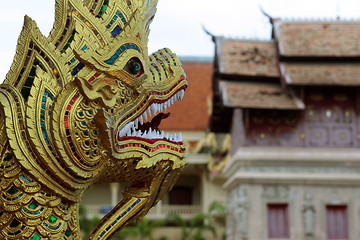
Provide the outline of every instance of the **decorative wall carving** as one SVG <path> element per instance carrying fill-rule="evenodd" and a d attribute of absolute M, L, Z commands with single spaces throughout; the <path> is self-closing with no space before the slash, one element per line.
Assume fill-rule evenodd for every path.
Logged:
<path fill-rule="evenodd" d="M 316 222 L 315 219 L 315 207 L 313 201 L 313 197 L 311 193 L 306 193 L 304 199 L 304 201 L 302 211 L 303 222 L 304 230 L 305 239 L 310 240 L 314 239 L 315 227 Z"/>
<path fill-rule="evenodd" d="M 262 166 L 254 166 L 250 167 L 242 167 L 237 170 L 237 172 L 264 172 L 275 173 L 279 172 L 284 173 L 360 173 L 360 168 L 352 167 L 326 167 L 328 166 L 320 167 L 297 167 L 299 166 L 294 167 L 280 166 L 282 167 L 274 166 L 276 167 Z"/>
<path fill-rule="evenodd" d="M 339 87 L 326 89 L 326 93 L 323 89 L 313 87 L 304 89 L 304 100 L 306 107 L 305 111 L 266 110 L 248 110 L 246 119 L 247 133 L 247 140 L 245 145 L 250 146 L 257 146 L 312 147 L 360 147 L 359 135 L 360 129 L 360 119 L 358 119 L 356 106 L 357 102 L 357 94 L 355 89 L 348 89 Z"/>
<path fill-rule="evenodd" d="M 227 213 L 227 240 L 233 239 L 244 240 L 248 239 L 248 219 L 249 203 L 246 191 L 244 187 L 240 186 L 232 191 L 228 196 Z"/>
<path fill-rule="evenodd" d="M 289 188 L 288 186 L 280 185 L 263 185 L 263 192 L 262 197 L 265 199 L 271 200 L 272 199 L 284 199 L 284 200 L 288 199 L 289 193 Z"/>

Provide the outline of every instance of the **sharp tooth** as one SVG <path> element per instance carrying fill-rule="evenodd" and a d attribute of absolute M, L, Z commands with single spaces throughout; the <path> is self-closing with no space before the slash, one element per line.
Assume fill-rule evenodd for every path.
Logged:
<path fill-rule="evenodd" d="M 151 139 L 152 139 L 152 129 L 150 127 L 148 134 L 148 138 Z"/>
<path fill-rule="evenodd" d="M 179 136 L 180 140 L 178 141 L 182 142 L 183 141 L 183 137 L 181 132 L 180 131 Z"/>
<path fill-rule="evenodd" d="M 140 125 L 143 125 L 144 121 L 143 120 L 142 114 L 139 118 Z"/>
<path fill-rule="evenodd" d="M 122 137 L 126 135 L 131 129 L 131 128 L 134 124 L 134 122 L 131 122 L 129 123 L 122 128 L 119 133 L 119 136 Z"/>
<path fill-rule="evenodd" d="M 163 111 L 167 111 L 166 110 L 168 106 L 167 107 L 167 102 L 165 103 L 163 103 Z"/>
<path fill-rule="evenodd" d="M 166 134 L 165 138 L 169 140 L 170 140 L 169 135 L 170 134 Z"/>
<path fill-rule="evenodd" d="M 150 106 L 147 110 L 147 114 L 150 119 L 152 115 L 152 111 Z"/>
<path fill-rule="evenodd" d="M 163 130 L 160 135 L 160 138 L 164 138 L 165 134 Z"/>
<path fill-rule="evenodd" d="M 175 96 L 172 96 L 171 100 L 170 98 L 170 104 L 173 105 L 175 101 Z"/>
<path fill-rule="evenodd" d="M 164 107 L 164 104 L 162 103 L 159 104 L 159 110 L 160 108 L 159 112 L 162 112 Z"/>
<path fill-rule="evenodd" d="M 160 137 L 160 132 L 158 130 L 156 133 L 156 138 L 159 139 Z"/>
<path fill-rule="evenodd" d="M 138 128 L 139 119 L 137 119 L 139 118 L 135 119 L 134 123 L 134 127 L 137 128 Z"/>
<path fill-rule="evenodd" d="M 145 111 L 142 116 L 144 120 L 144 121 L 148 121 L 148 119 L 147 112 Z"/>
<path fill-rule="evenodd" d="M 181 95 L 181 101 L 183 99 L 185 94 L 185 90 L 181 90 L 180 93 L 181 93 L 180 97 Z"/>
<path fill-rule="evenodd" d="M 140 129 L 137 134 L 138 134 L 138 137 L 141 137 L 142 135 L 142 133 Z"/>
<path fill-rule="evenodd" d="M 156 115 L 157 109 L 157 104 L 155 103 L 151 105 L 150 108 L 151 110 L 149 111 L 151 111 L 153 115 Z"/>
<path fill-rule="evenodd" d="M 180 97 L 180 92 L 178 92 L 177 91 L 176 96 L 177 101 L 181 100 Z"/>
<path fill-rule="evenodd" d="M 181 141 L 179 140 L 180 138 L 181 137 L 177 134 L 175 134 L 175 141 L 177 142 Z"/>

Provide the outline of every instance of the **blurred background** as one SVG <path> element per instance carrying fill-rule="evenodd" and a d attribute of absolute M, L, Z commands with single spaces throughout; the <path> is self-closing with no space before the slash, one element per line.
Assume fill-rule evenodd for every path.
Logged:
<path fill-rule="evenodd" d="M 360 1 L 350 0 L 255 0 L 251 1 L 237 0 L 216 1 L 212 0 L 164 0 L 159 2 L 157 15 L 152 25 L 149 43 L 149 53 L 166 46 L 179 55 L 188 78 L 189 86 L 184 100 L 171 107 L 172 118 L 163 122 L 161 128 L 171 132 L 182 131 L 188 152 L 188 165 L 173 189 L 147 216 L 139 225 L 131 225 L 113 239 L 144 239 L 199 240 L 203 239 L 252 240 L 274 239 L 279 240 L 360 240 L 360 234 L 360 66 Z M 23 17 L 26 13 L 37 22 L 42 32 L 47 35 L 52 26 L 54 15 L 54 1 L 44 0 L 14 0 L 3 2 L 0 11 L 0 25 L 2 32 L 0 51 L 0 77 L 4 78 L 14 56 L 17 38 L 21 30 Z M 123 188 L 119 183 L 97 185 L 87 192 L 82 203 L 81 222 L 85 234 L 90 231 L 101 217 L 120 201 Z"/>

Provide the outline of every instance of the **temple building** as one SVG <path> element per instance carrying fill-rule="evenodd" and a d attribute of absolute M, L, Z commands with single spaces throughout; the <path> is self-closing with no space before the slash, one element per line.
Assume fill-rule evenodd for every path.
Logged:
<path fill-rule="evenodd" d="M 360 21 L 299 21 L 276 19 L 271 19 L 273 28 L 271 41 L 256 41 L 218 37 L 213 37 L 216 46 L 213 85 L 213 108 L 211 120 L 211 131 L 217 133 L 231 133 L 232 138 L 231 159 L 222 171 L 227 180 L 224 186 L 227 191 L 227 240 L 264 240 L 268 239 L 315 240 L 341 239 L 358 240 L 360 235 L 360 74 Z"/>

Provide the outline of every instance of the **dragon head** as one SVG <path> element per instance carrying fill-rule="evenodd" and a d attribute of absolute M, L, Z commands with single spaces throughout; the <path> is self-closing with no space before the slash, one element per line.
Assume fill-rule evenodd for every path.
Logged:
<path fill-rule="evenodd" d="M 19 125 L 8 132 L 9 141 L 16 157 L 29 174 L 52 192 L 71 202 L 79 202 L 85 190 L 92 185 L 101 182 L 124 182 L 129 186 L 124 193 L 124 199 L 105 217 L 94 231 L 92 237 L 109 236 L 131 220 L 140 219 L 172 186 L 185 164 L 184 155 L 185 151 L 181 134 L 169 135 L 159 128 L 160 122 L 171 114 L 166 111 L 173 103 L 182 99 L 187 85 L 186 76 L 176 55 L 168 49 L 162 49 L 148 56 L 147 44 L 150 24 L 156 11 L 157 0 L 56 0 L 56 15 L 53 29 L 48 37 L 43 36 L 33 21 L 27 16 L 20 38 L 14 62 L 2 86 L 2 107 L 5 115 L 16 105 L 18 114 L 11 115 L 6 121 L 7 126 Z M 8 100 L 4 100 L 7 93 Z"/>

